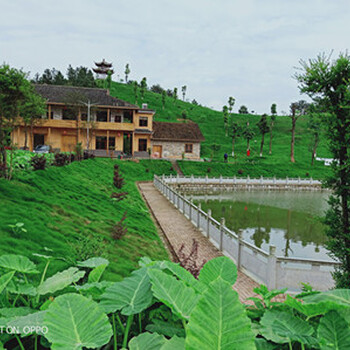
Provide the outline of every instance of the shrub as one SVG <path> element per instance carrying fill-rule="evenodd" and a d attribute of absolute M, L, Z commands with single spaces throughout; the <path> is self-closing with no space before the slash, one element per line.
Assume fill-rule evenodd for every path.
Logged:
<path fill-rule="evenodd" d="M 5 177 L 6 177 L 7 173 L 7 168 L 6 164 L 2 163 L 4 164 L 0 164 L 0 178 Z"/>
<path fill-rule="evenodd" d="M 239 169 L 238 172 L 239 175 L 242 175 L 244 173 L 243 169 Z"/>
<path fill-rule="evenodd" d="M 124 179 L 119 173 L 118 169 L 114 171 L 113 183 L 116 188 L 121 189 L 123 186 L 125 181 L 124 180 Z"/>
<path fill-rule="evenodd" d="M 45 170 L 47 163 L 47 161 L 45 155 L 39 156 L 40 155 L 36 155 L 32 157 L 30 161 L 31 166 L 35 169 L 33 170 Z"/>
<path fill-rule="evenodd" d="M 112 237 L 116 240 L 118 240 L 122 238 L 127 232 L 127 228 L 125 225 L 124 221 L 125 221 L 127 217 L 126 216 L 127 212 L 124 212 L 123 216 L 120 221 L 116 223 L 117 224 L 113 226 L 112 231 Z"/>
<path fill-rule="evenodd" d="M 211 173 L 211 169 L 212 171 L 211 167 L 208 167 L 207 169 L 207 173 Z"/>
<path fill-rule="evenodd" d="M 64 166 L 69 163 L 71 159 L 71 155 L 63 153 L 56 153 L 55 156 L 53 165 L 56 166 Z"/>
<path fill-rule="evenodd" d="M 306 172 L 305 176 L 308 177 L 310 176 L 309 172 Z"/>
<path fill-rule="evenodd" d="M 87 151 L 84 151 L 83 156 L 83 158 L 84 160 L 89 159 L 93 159 L 95 158 L 94 154 L 91 153 Z"/>
<path fill-rule="evenodd" d="M 197 240 L 193 239 L 192 247 L 190 252 L 187 256 L 184 252 L 185 246 L 185 244 L 182 244 L 178 252 L 178 256 L 180 261 L 180 265 L 188 271 L 197 279 L 202 268 L 206 262 L 206 260 L 203 260 L 202 263 L 199 263 L 198 258 L 198 250 L 199 244 Z"/>
<path fill-rule="evenodd" d="M 119 193 L 113 192 L 111 196 L 111 198 L 117 202 L 121 201 L 126 198 L 126 197 L 128 194 L 128 192 L 123 192 Z"/>

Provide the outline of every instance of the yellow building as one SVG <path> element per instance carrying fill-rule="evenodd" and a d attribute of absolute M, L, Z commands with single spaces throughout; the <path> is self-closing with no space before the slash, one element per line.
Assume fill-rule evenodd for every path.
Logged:
<path fill-rule="evenodd" d="M 29 148 L 31 152 L 37 145 L 49 145 L 56 151 L 74 151 L 77 143 L 81 142 L 83 149 L 90 150 L 98 156 L 115 156 L 122 154 L 145 157 L 151 147 L 152 124 L 154 112 L 146 107 L 141 109 L 137 106 L 111 96 L 108 90 L 102 89 L 49 85 L 35 85 L 35 90 L 47 101 L 47 112 L 34 126 L 32 132 L 27 131 Z M 21 124 L 12 134 L 12 141 L 19 147 L 24 147 L 25 139 L 25 124 Z"/>

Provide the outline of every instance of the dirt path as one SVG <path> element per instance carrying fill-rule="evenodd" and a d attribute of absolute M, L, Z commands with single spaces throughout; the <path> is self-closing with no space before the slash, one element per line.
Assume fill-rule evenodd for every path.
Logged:
<path fill-rule="evenodd" d="M 207 261 L 222 254 L 186 217 L 181 213 L 154 187 L 153 183 L 139 183 L 138 186 L 150 209 L 155 219 L 171 247 L 173 252 L 177 253 L 183 243 L 185 246 L 184 252 L 188 254 L 192 246 L 193 239 L 197 240 L 199 244 L 198 255 L 198 259 L 200 263 L 204 260 Z M 238 277 L 236 282 L 234 288 L 238 293 L 242 302 L 247 298 L 255 295 L 252 289 L 259 285 L 250 278 L 241 272 L 238 272 Z"/>
<path fill-rule="evenodd" d="M 172 166 L 177 173 L 178 175 L 182 176 L 184 175 L 178 164 L 176 160 L 173 160 L 172 162 L 171 160 Z"/>

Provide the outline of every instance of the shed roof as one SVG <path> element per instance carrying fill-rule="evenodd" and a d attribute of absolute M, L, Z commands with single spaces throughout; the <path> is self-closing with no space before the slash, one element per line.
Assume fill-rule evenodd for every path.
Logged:
<path fill-rule="evenodd" d="M 205 140 L 205 139 L 198 125 L 194 122 L 182 123 L 158 122 L 153 122 L 153 130 L 152 139 L 160 141 L 193 142 L 200 142 Z"/>
<path fill-rule="evenodd" d="M 80 95 L 81 100 L 85 101 L 90 100 L 91 104 L 96 104 L 102 106 L 108 106 L 125 107 L 139 109 L 139 107 L 114 97 L 110 96 L 108 90 L 104 89 L 94 88 L 78 87 L 59 85 L 35 84 L 34 86 L 37 93 L 47 100 L 47 102 L 56 103 L 66 103 L 72 99 L 79 99 Z"/>

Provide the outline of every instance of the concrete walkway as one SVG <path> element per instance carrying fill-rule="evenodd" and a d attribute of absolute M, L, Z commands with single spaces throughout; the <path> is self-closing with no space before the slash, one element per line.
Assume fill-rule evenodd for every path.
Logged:
<path fill-rule="evenodd" d="M 152 213 L 155 219 L 164 235 L 167 242 L 172 248 L 172 252 L 176 254 L 179 250 L 182 244 L 185 244 L 184 252 L 188 254 L 192 247 L 193 238 L 197 240 L 199 244 L 198 255 L 198 261 L 200 265 L 204 259 L 207 261 L 215 257 L 222 256 L 222 254 L 185 216 L 181 213 L 154 187 L 153 183 L 139 183 L 138 186 Z M 238 292 L 241 302 L 245 302 L 246 298 L 257 295 L 252 290 L 259 285 L 249 277 L 239 271 L 237 280 L 233 288 Z M 252 304 L 249 301 L 247 303 Z"/>

